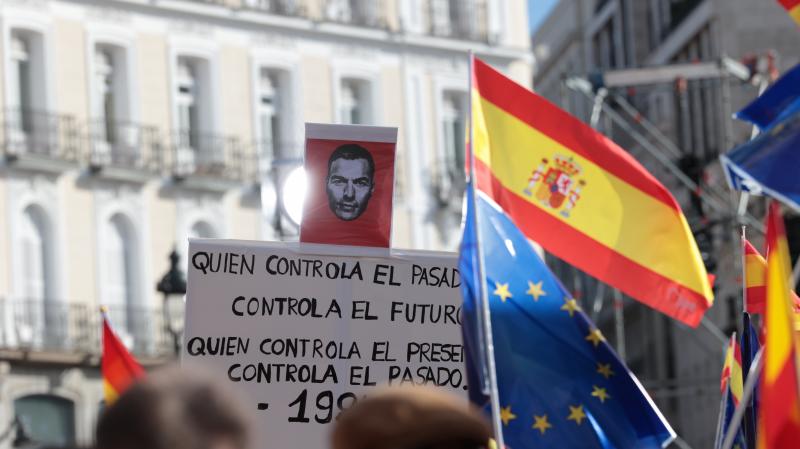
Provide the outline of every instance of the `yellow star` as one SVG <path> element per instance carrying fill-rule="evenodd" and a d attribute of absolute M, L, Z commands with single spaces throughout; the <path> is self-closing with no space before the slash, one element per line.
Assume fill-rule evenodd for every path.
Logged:
<path fill-rule="evenodd" d="M 511 420 L 516 419 L 516 415 L 513 414 L 511 410 L 511 406 L 506 406 L 508 407 L 502 407 L 501 410 L 500 414 L 500 418 L 505 426 L 507 426 Z"/>
<path fill-rule="evenodd" d="M 610 362 L 609 364 L 604 364 L 598 363 L 597 366 L 598 364 L 597 372 L 604 376 L 607 379 L 614 375 L 615 374 L 611 368 Z"/>
<path fill-rule="evenodd" d="M 533 297 L 534 301 L 538 302 L 540 296 L 546 296 L 546 292 L 542 289 L 543 280 L 535 284 L 528 280 L 529 290 L 525 292 Z"/>
<path fill-rule="evenodd" d="M 569 420 L 574 420 L 578 426 L 581 424 L 583 419 L 586 419 L 586 415 L 583 409 L 583 405 L 576 406 L 569 406 L 570 412 L 569 416 L 566 418 Z"/>
<path fill-rule="evenodd" d="M 599 329 L 593 329 L 585 338 L 586 340 L 592 342 L 592 344 L 596 347 L 601 343 L 599 342 L 605 341 L 605 337 L 602 334 Z"/>
<path fill-rule="evenodd" d="M 535 422 L 532 426 L 532 428 L 539 430 L 543 435 L 548 428 L 554 427 L 548 421 L 547 414 L 540 416 L 534 415 Z"/>
<path fill-rule="evenodd" d="M 591 394 L 591 396 L 597 397 L 601 402 L 602 403 L 606 402 L 604 401 L 612 397 L 607 393 L 605 388 L 601 388 L 596 386 L 593 386 L 593 390 Z"/>
<path fill-rule="evenodd" d="M 580 308 L 577 303 L 578 302 L 574 299 L 568 299 L 570 300 L 565 300 L 565 304 L 561 306 L 561 310 L 564 310 L 568 312 L 571 318 L 574 314 L 574 312 L 580 310 Z"/>
<path fill-rule="evenodd" d="M 507 298 L 512 297 L 512 295 L 509 291 L 509 287 L 508 283 L 502 284 L 495 282 L 496 289 L 494 290 L 493 294 L 497 295 L 501 298 L 502 302 L 506 302 Z"/>

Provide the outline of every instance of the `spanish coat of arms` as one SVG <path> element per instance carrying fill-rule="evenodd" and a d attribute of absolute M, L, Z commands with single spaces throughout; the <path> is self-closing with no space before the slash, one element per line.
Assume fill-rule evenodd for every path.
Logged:
<path fill-rule="evenodd" d="M 568 218 L 572 210 L 580 198 L 581 189 L 586 185 L 586 181 L 582 179 L 576 179 L 582 172 L 580 165 L 571 157 L 555 154 L 551 165 L 547 158 L 543 158 L 528 180 L 528 185 L 523 191 L 525 195 L 536 198 L 542 205 L 559 211 L 560 215 Z M 538 182 L 538 188 L 535 187 Z"/>

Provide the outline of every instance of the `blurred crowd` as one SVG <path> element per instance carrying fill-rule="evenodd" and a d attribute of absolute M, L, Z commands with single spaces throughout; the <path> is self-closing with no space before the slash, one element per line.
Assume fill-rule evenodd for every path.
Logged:
<path fill-rule="evenodd" d="M 153 372 L 132 386 L 101 414 L 96 428 L 95 449 L 262 449 L 253 447 L 253 423 L 234 392 L 224 384 L 204 374 L 175 367 L 169 367 Z M 342 413 L 332 428 L 329 438 L 329 449 L 485 449 L 490 446 L 491 428 L 486 418 L 463 399 L 442 391 L 421 387 L 378 390 Z"/>

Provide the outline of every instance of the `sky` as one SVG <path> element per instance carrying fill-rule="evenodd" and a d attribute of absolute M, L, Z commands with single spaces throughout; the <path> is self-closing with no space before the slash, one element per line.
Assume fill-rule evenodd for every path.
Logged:
<path fill-rule="evenodd" d="M 529 18 L 529 25 L 530 33 L 533 34 L 541 23 L 541 21 L 545 19 L 550 11 L 559 0 L 528 0 Z"/>

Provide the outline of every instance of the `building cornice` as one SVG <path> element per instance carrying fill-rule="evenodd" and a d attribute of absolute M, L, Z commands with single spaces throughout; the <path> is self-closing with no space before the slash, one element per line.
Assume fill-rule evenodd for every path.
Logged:
<path fill-rule="evenodd" d="M 235 9 L 224 6 L 186 0 L 61 0 L 70 3 L 75 3 L 106 8 L 117 8 L 143 14 L 171 16 L 184 20 L 188 18 L 225 25 L 235 28 L 249 27 L 256 31 L 264 31 L 265 26 L 272 31 L 295 33 L 299 36 L 322 40 L 349 40 L 355 43 L 385 47 L 400 52 L 408 50 L 421 53 L 430 52 L 465 54 L 471 50 L 478 56 L 486 56 L 498 62 L 511 62 L 519 60 L 531 63 L 533 58 L 530 48 L 492 45 L 485 42 L 455 39 L 407 33 L 398 31 L 313 20 L 308 18 L 275 15 L 263 12 Z"/>

